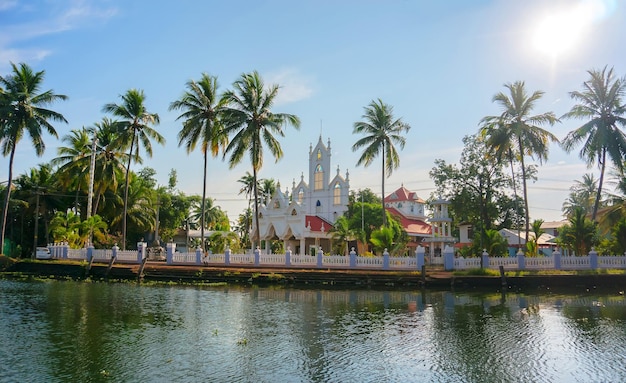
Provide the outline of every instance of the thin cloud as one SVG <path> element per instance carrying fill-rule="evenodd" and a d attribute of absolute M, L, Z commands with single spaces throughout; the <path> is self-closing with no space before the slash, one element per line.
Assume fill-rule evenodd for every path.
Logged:
<path fill-rule="evenodd" d="M 6 24 L 0 27 L 0 70 L 7 68 L 9 62 L 26 62 L 39 61 L 53 53 L 48 47 L 38 47 L 23 49 L 19 47 L 19 42 L 26 42 L 39 37 L 78 29 L 92 24 L 96 21 L 105 21 L 115 16 L 119 11 L 115 8 L 103 8 L 95 6 L 87 1 L 79 0 L 70 2 L 68 6 L 63 7 L 58 13 L 53 10 L 41 12 L 36 12 L 14 1 L 6 0 L 0 0 L 0 11 L 19 12 L 25 11 L 33 16 L 29 21 L 17 24 Z"/>
<path fill-rule="evenodd" d="M 276 98 L 276 105 L 282 105 L 299 101 L 309 98 L 313 93 L 313 89 L 311 85 L 312 80 L 309 77 L 301 75 L 297 70 L 290 68 L 276 72 L 264 75 L 266 84 L 274 84 L 279 85 L 280 89 Z"/>

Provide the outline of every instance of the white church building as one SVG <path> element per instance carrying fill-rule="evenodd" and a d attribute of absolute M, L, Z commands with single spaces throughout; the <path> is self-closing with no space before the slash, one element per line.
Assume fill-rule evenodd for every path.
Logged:
<path fill-rule="evenodd" d="M 341 217 L 348 209 L 349 191 L 349 172 L 345 171 L 345 177 L 340 174 L 339 166 L 334 172 L 331 168 L 331 144 L 330 140 L 324 145 L 321 134 L 315 148 L 310 144 L 309 155 L 309 172 L 307 182 L 302 174 L 299 183 L 293 180 L 291 190 L 287 188 L 282 192 L 279 182 L 276 191 L 265 204 L 259 207 L 259 225 L 260 239 L 266 241 L 266 249 L 269 253 L 269 242 L 278 240 L 283 241 L 284 249 L 290 248 L 294 254 L 314 254 L 320 248 L 326 253 L 330 252 L 332 244 L 329 232 L 337 218 Z"/>

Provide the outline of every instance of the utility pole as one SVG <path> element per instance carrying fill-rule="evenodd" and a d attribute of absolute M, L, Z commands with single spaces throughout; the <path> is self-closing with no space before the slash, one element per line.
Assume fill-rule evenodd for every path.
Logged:
<path fill-rule="evenodd" d="M 34 223 L 34 233 L 33 252 L 31 256 L 32 260 L 36 258 L 36 253 L 38 242 L 38 232 L 39 210 L 39 198 L 40 192 L 38 186 L 35 191 L 36 199 L 35 217 L 34 218 L 35 222 Z"/>
<path fill-rule="evenodd" d="M 97 138 L 94 137 L 92 144 L 91 160 L 90 165 L 90 175 L 88 195 L 88 204 L 87 208 L 86 217 L 88 219 L 91 217 L 92 213 L 93 196 L 93 192 L 95 173 L 95 160 L 96 152 Z M 92 236 L 93 234 L 91 226 L 89 232 L 88 245 L 92 245 Z"/>

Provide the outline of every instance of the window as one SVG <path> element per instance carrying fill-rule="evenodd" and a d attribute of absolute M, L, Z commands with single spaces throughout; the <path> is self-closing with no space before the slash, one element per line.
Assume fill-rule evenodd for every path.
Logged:
<path fill-rule="evenodd" d="M 323 188 L 323 179 L 324 174 L 322 166 L 318 164 L 315 169 L 314 180 L 314 189 L 317 190 L 322 190 Z"/>
<path fill-rule="evenodd" d="M 337 182 L 334 187 L 333 195 L 334 199 L 334 204 L 337 205 L 341 204 L 341 185 Z"/>
<path fill-rule="evenodd" d="M 321 204 L 320 200 L 317 200 L 316 205 L 316 213 L 320 213 L 321 211 Z"/>
<path fill-rule="evenodd" d="M 298 192 L 298 198 L 297 196 L 298 202 L 298 203 L 302 203 L 303 201 L 304 196 L 304 192 L 302 188 L 300 188 Z"/>

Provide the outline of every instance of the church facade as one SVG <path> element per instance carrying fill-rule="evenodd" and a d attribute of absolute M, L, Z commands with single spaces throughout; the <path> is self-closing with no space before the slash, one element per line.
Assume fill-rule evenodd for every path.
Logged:
<path fill-rule="evenodd" d="M 334 173 L 331 168 L 331 143 L 329 138 L 326 146 L 320 136 L 315 148 L 310 144 L 309 153 L 309 166 L 308 181 L 301 174 L 299 183 L 293 180 L 291 190 L 287 188 L 283 191 L 278 183 L 276 192 L 265 204 L 259 207 L 259 225 L 260 239 L 266 241 L 266 249 L 269 253 L 269 241 L 283 240 L 284 249 L 290 248 L 295 254 L 313 254 L 320 249 L 326 253 L 330 252 L 332 243 L 329 231 L 333 226 L 334 222 L 347 211 L 349 198 L 349 172 L 345 171 L 345 177 L 340 174 L 339 166 Z"/>

